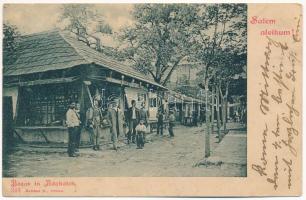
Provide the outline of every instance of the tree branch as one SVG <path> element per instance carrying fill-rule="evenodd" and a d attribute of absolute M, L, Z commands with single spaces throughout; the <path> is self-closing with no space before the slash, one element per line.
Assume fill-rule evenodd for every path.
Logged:
<path fill-rule="evenodd" d="M 221 83 L 219 83 L 219 91 L 222 98 L 223 100 L 224 96 L 221 88 Z"/>
<path fill-rule="evenodd" d="M 161 74 L 162 74 L 170 67 L 168 66 L 163 66 L 162 71 L 161 69 Z"/>
<path fill-rule="evenodd" d="M 220 40 L 218 46 L 219 47 L 220 47 L 222 42 L 225 30 L 226 21 L 225 23 L 224 21 L 223 26 L 223 27 Z"/>
<path fill-rule="evenodd" d="M 165 85 L 168 80 L 177 66 L 181 61 L 182 60 L 187 56 L 185 55 L 183 56 L 176 61 L 172 67 L 170 71 L 164 80 L 162 84 L 163 85 Z"/>
<path fill-rule="evenodd" d="M 153 71 L 149 70 L 147 70 L 152 76 L 155 81 L 157 78 L 154 73 Z"/>

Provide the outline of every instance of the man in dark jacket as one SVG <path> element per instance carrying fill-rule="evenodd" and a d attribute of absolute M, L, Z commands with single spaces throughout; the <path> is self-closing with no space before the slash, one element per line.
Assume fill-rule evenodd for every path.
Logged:
<path fill-rule="evenodd" d="M 143 102 L 141 106 L 142 106 L 139 112 L 140 114 L 140 120 L 143 120 L 144 121 L 144 125 L 147 126 L 148 126 L 148 122 L 149 114 L 148 110 L 146 108 L 146 104 Z"/>
<path fill-rule="evenodd" d="M 129 108 L 128 111 L 127 119 L 129 123 L 128 141 L 129 144 L 132 140 L 132 142 L 135 143 L 136 131 L 135 129 L 139 122 L 140 118 L 139 108 L 138 110 L 136 107 L 136 101 L 134 100 L 131 101 L 132 107 Z"/>
<path fill-rule="evenodd" d="M 162 137 L 163 133 L 163 128 L 164 114 L 163 107 L 161 106 L 158 111 L 157 116 L 157 135 L 159 135 L 159 133 Z"/>

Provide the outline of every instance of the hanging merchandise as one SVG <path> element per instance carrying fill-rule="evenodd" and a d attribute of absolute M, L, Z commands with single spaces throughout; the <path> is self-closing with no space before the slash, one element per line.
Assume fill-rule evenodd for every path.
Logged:
<path fill-rule="evenodd" d="M 136 102 L 136 106 L 139 110 L 141 107 L 142 103 L 146 103 L 147 99 L 147 96 L 146 91 L 142 90 L 144 89 L 130 88 L 126 88 L 124 89 L 128 105 L 129 107 L 133 106 L 131 104 L 132 100 L 135 100 Z"/>

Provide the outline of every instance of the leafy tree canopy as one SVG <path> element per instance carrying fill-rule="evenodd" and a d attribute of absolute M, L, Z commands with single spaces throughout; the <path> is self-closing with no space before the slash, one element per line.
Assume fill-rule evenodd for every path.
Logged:
<path fill-rule="evenodd" d="M 188 59 L 190 53 L 195 42 L 190 26 L 191 26 L 197 16 L 196 5 L 178 4 L 139 4 L 141 5 L 136 5 L 132 13 L 136 23 L 133 26 L 125 28 L 122 32 L 119 37 L 125 46 L 123 54 L 126 59 L 133 63 L 136 69 L 146 74 L 150 74 L 154 79 L 155 81 L 164 85 L 166 84 L 173 72 L 181 62 Z"/>
<path fill-rule="evenodd" d="M 18 55 L 17 55 L 16 51 L 18 47 L 18 40 L 20 36 L 20 32 L 18 31 L 17 27 L 8 23 L 4 23 L 3 26 L 3 64 L 5 65 L 9 65 L 13 63 L 17 58 Z"/>

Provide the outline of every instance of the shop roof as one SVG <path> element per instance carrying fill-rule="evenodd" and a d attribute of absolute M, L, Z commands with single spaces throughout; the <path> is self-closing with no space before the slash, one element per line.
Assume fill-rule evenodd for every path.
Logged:
<path fill-rule="evenodd" d="M 101 53 L 89 47 L 76 39 L 67 32 L 63 32 L 56 30 L 33 34 L 21 37 L 18 48 L 16 52 L 18 56 L 17 60 L 11 65 L 4 66 L 4 76 L 14 76 L 63 69 L 70 68 L 84 64 L 93 64 L 113 70 L 125 75 L 160 87 L 165 89 L 166 88 L 157 83 L 151 78 L 137 71 L 132 67 L 108 57 Z"/>

